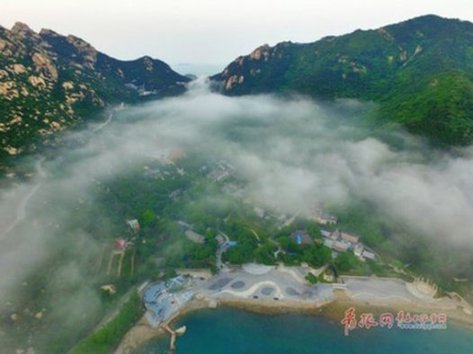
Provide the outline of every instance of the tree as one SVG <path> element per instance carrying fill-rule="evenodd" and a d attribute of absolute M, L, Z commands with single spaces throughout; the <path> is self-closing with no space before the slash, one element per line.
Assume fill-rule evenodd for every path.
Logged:
<path fill-rule="evenodd" d="M 149 225 L 153 224 L 156 220 L 156 215 L 152 210 L 148 209 L 146 209 L 143 213 L 142 212 L 141 219 L 144 225 Z"/>
<path fill-rule="evenodd" d="M 302 260 L 315 267 L 320 267 L 330 262 L 331 258 L 331 250 L 327 247 L 323 245 L 310 245 L 303 251 Z"/>
<path fill-rule="evenodd" d="M 347 272 L 355 268 L 360 265 L 360 260 L 356 257 L 352 251 L 346 251 L 348 252 L 339 253 L 334 262 L 334 264 L 336 268 L 339 272 Z"/>
<path fill-rule="evenodd" d="M 306 229 L 308 234 L 313 238 L 316 239 L 321 239 L 322 237 L 320 230 L 318 226 L 315 222 L 308 222 L 307 225 Z"/>
<path fill-rule="evenodd" d="M 274 253 L 276 249 L 277 248 L 273 245 L 271 243 L 267 242 L 257 248 L 255 252 L 255 260 L 257 263 L 261 263 L 267 265 L 271 265 L 275 264 Z"/>
<path fill-rule="evenodd" d="M 292 240 L 287 236 L 282 236 L 279 240 L 281 247 L 289 253 L 300 254 L 302 253 L 302 247 L 299 245 L 298 245 Z"/>
<path fill-rule="evenodd" d="M 314 284 L 318 283 L 318 278 L 313 273 L 309 272 L 306 276 L 305 278 L 310 284 Z"/>

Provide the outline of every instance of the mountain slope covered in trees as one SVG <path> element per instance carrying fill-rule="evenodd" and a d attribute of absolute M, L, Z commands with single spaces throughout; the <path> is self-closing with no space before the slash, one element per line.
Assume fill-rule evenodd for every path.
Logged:
<path fill-rule="evenodd" d="M 229 95 L 237 95 L 261 93 L 300 93 L 323 99 L 352 98 L 380 103 L 377 115 L 378 121 L 400 124 L 411 132 L 428 137 L 433 142 L 445 145 L 464 145 L 473 142 L 473 23 L 429 15 L 374 30 L 359 30 L 343 36 L 327 37 L 315 42 L 304 44 L 284 42 L 272 47 L 265 45 L 258 48 L 248 55 L 239 57 L 225 68 L 223 72 L 211 78 L 222 92 Z"/>
<path fill-rule="evenodd" d="M 108 104 L 123 102 L 138 102 L 146 98 L 157 98 L 182 93 L 185 89 L 184 85 L 189 79 L 175 72 L 164 62 L 146 56 L 132 61 L 123 61 L 112 58 L 98 51 L 85 41 L 72 35 L 64 36 L 50 30 L 41 30 L 38 34 L 24 24 L 16 23 L 10 31 L 0 26 L 0 159 L 10 156 L 15 156 L 35 148 L 35 142 L 46 142 L 58 132 L 87 118 L 98 112 Z"/>

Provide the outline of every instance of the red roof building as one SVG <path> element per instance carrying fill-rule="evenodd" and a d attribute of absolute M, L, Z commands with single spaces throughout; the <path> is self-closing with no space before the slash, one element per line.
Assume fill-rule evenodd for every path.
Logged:
<path fill-rule="evenodd" d="M 127 245 L 127 241 L 125 239 L 121 238 L 116 238 L 114 246 L 116 251 L 124 251 L 126 249 Z"/>

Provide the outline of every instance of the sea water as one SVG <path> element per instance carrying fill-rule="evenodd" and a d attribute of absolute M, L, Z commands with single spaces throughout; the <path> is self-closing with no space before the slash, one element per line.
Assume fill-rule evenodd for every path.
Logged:
<path fill-rule="evenodd" d="M 473 354 L 473 329 L 448 324 L 447 329 L 429 330 L 403 330 L 395 327 L 389 328 L 355 329 L 345 337 L 340 323 L 321 316 L 296 314 L 274 315 L 264 315 L 233 309 L 219 309 L 217 310 L 207 310 L 191 314 L 178 321 L 175 328 L 184 325 L 188 328 L 185 335 L 178 337 L 176 354 L 305 354 L 328 353 L 344 354 L 353 353 L 376 354 L 441 354 L 445 353 L 466 354 Z M 138 350 L 138 354 L 159 353 L 169 353 L 169 336 L 151 341 Z"/>

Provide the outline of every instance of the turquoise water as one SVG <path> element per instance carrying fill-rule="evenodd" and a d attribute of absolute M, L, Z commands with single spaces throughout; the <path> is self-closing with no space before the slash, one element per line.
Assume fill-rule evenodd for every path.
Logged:
<path fill-rule="evenodd" d="M 263 315 L 232 309 L 220 309 L 199 312 L 189 315 L 178 322 L 177 326 L 187 325 L 187 333 L 177 340 L 177 354 L 249 354 L 255 353 L 282 354 L 350 353 L 379 354 L 438 354 L 442 353 L 473 354 L 473 330 L 449 325 L 449 329 L 428 331 L 378 328 L 367 330 L 358 329 L 350 333 L 348 337 L 344 336 L 342 326 L 323 317 L 297 314 L 271 316 Z M 168 353 L 169 337 L 149 343 L 138 351 L 139 354 L 158 353 Z"/>

